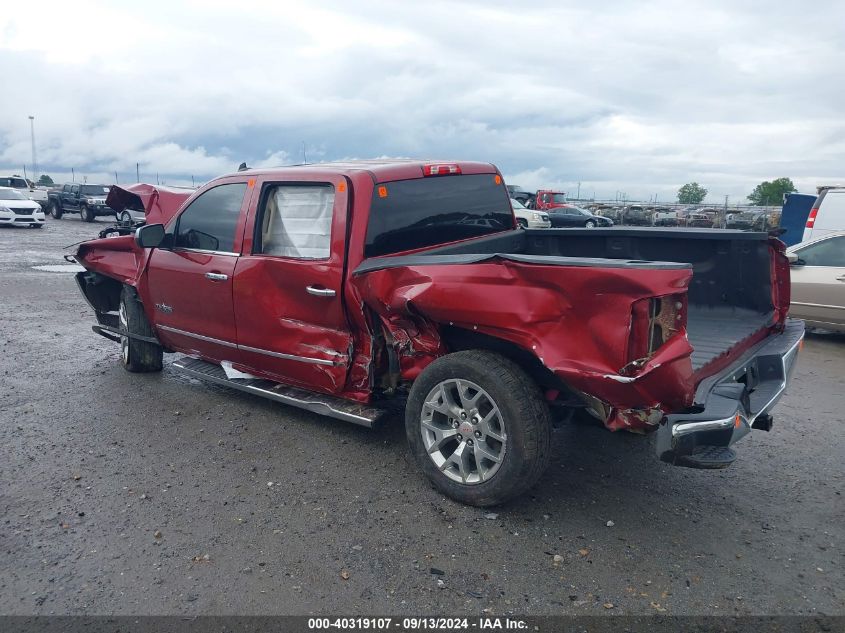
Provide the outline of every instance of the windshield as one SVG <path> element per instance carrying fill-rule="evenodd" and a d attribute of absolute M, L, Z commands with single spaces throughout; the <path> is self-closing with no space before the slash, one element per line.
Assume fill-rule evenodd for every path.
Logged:
<path fill-rule="evenodd" d="M 27 183 L 23 178 L 17 177 L 4 177 L 0 179 L 0 186 L 7 187 L 12 187 L 22 189 L 27 187 Z"/>
<path fill-rule="evenodd" d="M 478 174 L 395 181 L 376 186 L 372 199 L 365 245 L 365 257 L 371 257 L 427 247 L 513 229 L 514 217 L 510 206 L 508 193 L 499 176 L 492 174 Z"/>
<path fill-rule="evenodd" d="M 524 209 L 526 208 L 519 200 L 511 198 L 511 202 L 514 209 Z"/>
<path fill-rule="evenodd" d="M 552 201 L 556 203 L 563 203 L 567 202 L 566 194 L 564 193 L 556 193 L 552 195 Z"/>
<path fill-rule="evenodd" d="M 27 200 L 28 198 L 17 191 L 10 189 L 0 189 L 0 200 Z"/>
<path fill-rule="evenodd" d="M 104 186 L 100 185 L 81 185 L 80 190 L 81 194 L 85 195 L 94 196 L 103 196 L 107 195 L 109 191 L 109 187 Z"/>

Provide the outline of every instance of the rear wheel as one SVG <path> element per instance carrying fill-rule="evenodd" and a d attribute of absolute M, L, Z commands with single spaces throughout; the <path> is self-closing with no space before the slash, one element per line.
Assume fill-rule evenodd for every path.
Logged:
<path fill-rule="evenodd" d="M 116 220 L 121 223 L 132 223 L 132 216 L 128 210 L 124 210 L 116 214 Z"/>
<path fill-rule="evenodd" d="M 92 210 L 86 205 L 82 205 L 80 208 L 80 215 L 82 220 L 89 223 L 94 221 L 95 216 Z"/>
<path fill-rule="evenodd" d="M 50 206 L 50 215 L 55 219 L 62 219 L 63 212 L 61 208 L 56 201 L 51 201 Z"/>
<path fill-rule="evenodd" d="M 121 336 L 121 358 L 124 368 L 131 372 L 152 372 L 161 370 L 163 362 L 163 351 L 161 346 L 127 336 Z M 122 290 L 119 312 L 120 329 L 130 333 L 150 337 L 155 337 L 153 329 L 146 317 L 141 303 L 134 288 L 125 285 Z"/>
<path fill-rule="evenodd" d="M 550 414 L 539 388 L 519 366 L 501 355 L 485 351 L 463 351 L 444 356 L 431 363 L 413 383 L 406 409 L 406 432 L 412 453 L 421 469 L 441 492 L 458 501 L 477 506 L 488 506 L 503 503 L 522 494 L 537 482 L 548 464 L 550 453 Z"/>

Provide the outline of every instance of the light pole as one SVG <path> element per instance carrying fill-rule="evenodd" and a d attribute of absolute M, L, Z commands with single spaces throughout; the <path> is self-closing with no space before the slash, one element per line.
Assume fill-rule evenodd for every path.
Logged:
<path fill-rule="evenodd" d="M 32 153 L 33 175 L 34 179 L 36 179 L 36 183 L 39 177 L 36 153 L 36 146 L 34 128 L 34 116 L 29 115 L 29 119 L 31 123 L 31 149 Z"/>

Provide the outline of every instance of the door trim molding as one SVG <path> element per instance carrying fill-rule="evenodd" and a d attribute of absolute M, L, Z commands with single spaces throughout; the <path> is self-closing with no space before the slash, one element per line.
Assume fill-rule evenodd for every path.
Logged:
<path fill-rule="evenodd" d="M 235 349 L 261 354 L 281 359 L 321 365 L 334 366 L 343 365 L 343 362 L 331 360 L 300 356 L 256 348 L 249 346 L 238 345 L 231 342 L 186 331 L 166 325 L 157 325 L 157 328 L 173 333 L 178 334 Z"/>
<path fill-rule="evenodd" d="M 178 334 L 197 339 L 235 349 L 238 347 L 235 343 L 186 331 L 166 325 L 157 325 L 157 328 L 173 333 Z"/>
<path fill-rule="evenodd" d="M 339 362 L 331 360 L 300 356 L 266 350 L 249 346 L 238 345 L 239 350 L 261 354 L 277 358 L 315 364 L 333 366 L 344 364 Z"/>

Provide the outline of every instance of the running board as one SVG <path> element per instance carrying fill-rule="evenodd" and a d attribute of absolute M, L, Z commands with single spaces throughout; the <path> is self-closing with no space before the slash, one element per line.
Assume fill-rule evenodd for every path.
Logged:
<path fill-rule="evenodd" d="M 319 414 L 372 428 L 391 411 L 357 403 L 327 395 L 320 394 L 259 378 L 245 379 L 229 379 L 220 365 L 189 357 L 184 357 L 172 363 L 172 367 L 183 374 L 269 399 Z"/>

